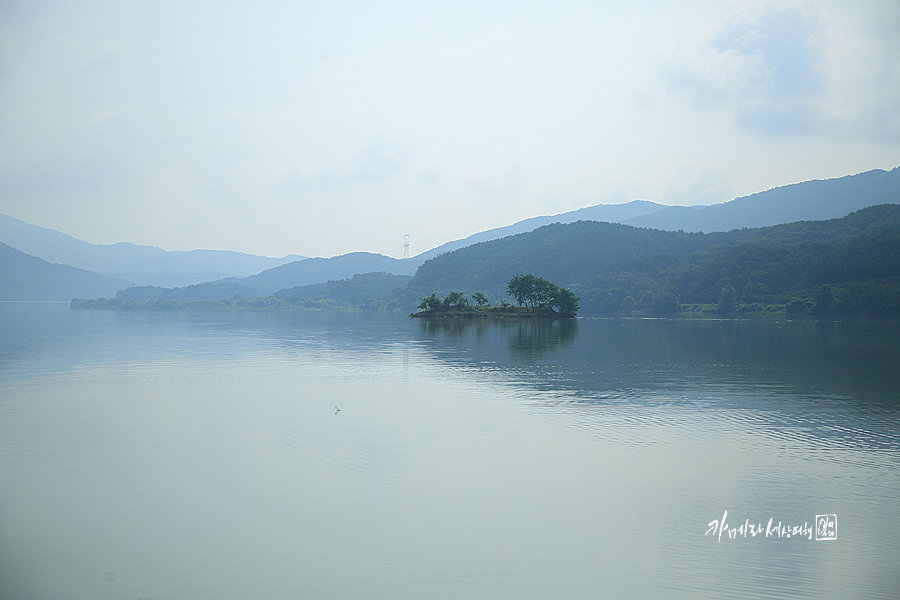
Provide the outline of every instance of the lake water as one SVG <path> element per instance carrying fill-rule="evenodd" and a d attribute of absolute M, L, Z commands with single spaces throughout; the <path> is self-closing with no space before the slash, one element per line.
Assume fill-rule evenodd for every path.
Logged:
<path fill-rule="evenodd" d="M 899 598 L 900 586 L 900 322 L 890 321 L 580 319 L 573 322 L 429 322 L 386 313 L 322 312 L 130 312 L 70 311 L 66 305 L 0 303 L 0 597 L 7 599 L 340 599 L 755 598 Z"/>

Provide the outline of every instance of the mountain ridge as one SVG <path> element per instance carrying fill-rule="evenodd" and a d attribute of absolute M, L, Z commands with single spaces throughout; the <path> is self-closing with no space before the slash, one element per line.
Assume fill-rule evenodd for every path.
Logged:
<path fill-rule="evenodd" d="M 275 258 L 252 255 L 235 251 L 199 249 L 187 251 L 167 251 L 154 246 L 147 246 L 124 242 L 106 245 L 92 244 L 55 230 L 33 225 L 0 213 L 0 242 L 49 263 L 64 264 L 110 277 L 130 280 L 139 285 L 152 285 L 164 287 L 178 287 L 235 276 L 247 276 L 278 265 L 306 258 L 297 255 Z"/>
<path fill-rule="evenodd" d="M 0 288 L 0 301 L 68 301 L 77 296 L 110 296 L 115 294 L 117 290 L 131 285 L 130 281 L 109 277 L 67 265 L 51 263 L 25 253 L 0 242 Z"/>
<path fill-rule="evenodd" d="M 900 203 L 900 165 L 889 171 L 876 169 L 836 178 L 803 181 L 772 188 L 713 205 L 681 206 L 668 206 L 645 200 L 635 200 L 621 204 L 600 204 L 553 215 L 532 217 L 509 225 L 480 232 L 461 239 L 448 242 L 415 256 L 428 260 L 440 254 L 478 243 L 530 231 L 552 223 L 570 223 L 582 220 L 602 221 L 668 231 L 705 232 L 723 232 L 741 228 L 760 227 L 800 221 L 824 220 L 841 217 L 866 207 L 886 203 Z M 816 206 L 816 200 L 824 190 L 827 201 L 827 206 Z"/>
<path fill-rule="evenodd" d="M 248 287 L 258 289 L 269 295 L 283 289 L 349 278 L 357 274 L 379 272 L 385 272 L 397 275 L 413 275 L 420 264 L 412 259 L 398 259 L 368 252 L 355 252 L 328 258 L 311 258 L 274 267 L 252 276 L 241 278 L 232 278 L 224 281 L 234 281 Z"/>
<path fill-rule="evenodd" d="M 900 203 L 900 166 L 889 171 L 877 169 L 839 178 L 807 181 L 778 187 L 720 204 L 701 207 L 669 207 L 644 200 L 612 205 L 601 204 L 555 215 L 534 217 L 443 244 L 409 259 L 399 259 L 366 252 L 354 252 L 330 258 L 273 259 L 229 251 L 201 250 L 167 252 L 159 248 L 122 242 L 105 246 L 90 244 L 63 233 L 22 222 L 6 215 L 0 215 L 0 242 L 12 238 L 21 246 L 33 248 L 36 257 L 50 263 L 62 263 L 107 276 L 111 273 L 130 285 L 172 288 L 233 282 L 269 295 L 281 289 L 345 279 L 361 273 L 384 272 L 400 275 L 414 275 L 419 267 L 439 256 L 464 248 L 531 231 L 554 223 L 591 222 L 615 223 L 672 232 L 723 231 L 791 222 L 838 218 L 866 206 L 882 203 Z M 94 265 L 93 269 L 78 265 Z"/>
<path fill-rule="evenodd" d="M 667 207 L 662 210 L 621 221 L 625 224 L 669 231 L 682 230 L 689 232 L 729 231 L 742 228 L 763 227 L 792 222 L 825 220 L 842 217 L 866 207 L 888 203 L 900 203 L 900 166 L 888 171 L 876 169 L 838 178 L 811 180 L 777 187 L 734 199 L 728 202 L 700 207 Z"/>
<path fill-rule="evenodd" d="M 448 242 L 415 256 L 416 259 L 422 258 L 422 262 L 443 253 L 448 252 L 478 243 L 534 230 L 542 226 L 558 222 L 567 223 L 585 220 L 622 223 L 627 219 L 631 219 L 667 208 L 667 206 L 644 200 L 634 200 L 623 204 L 600 204 L 582 208 L 555 215 L 532 217 L 509 225 L 480 232 L 461 239 Z"/>

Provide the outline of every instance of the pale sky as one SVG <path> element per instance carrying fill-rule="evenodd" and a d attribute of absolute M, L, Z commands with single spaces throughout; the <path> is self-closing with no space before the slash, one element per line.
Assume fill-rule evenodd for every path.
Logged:
<path fill-rule="evenodd" d="M 175 250 L 213 248 L 268 255 L 330 256 L 359 250 L 402 257 L 404 233 L 410 233 L 412 255 L 470 234 L 525 219 L 599 204 L 644 199 L 666 204 L 709 204 L 795 182 L 900 166 L 900 0 L 727 3 L 721 1 L 645 2 L 284 2 L 29 2 L 0 0 L 0 213 L 100 244 L 127 241 Z"/>

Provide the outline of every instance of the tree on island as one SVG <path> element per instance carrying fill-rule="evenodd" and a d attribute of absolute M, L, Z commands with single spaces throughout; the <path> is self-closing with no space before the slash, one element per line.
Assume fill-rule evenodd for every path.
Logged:
<path fill-rule="evenodd" d="M 577 313 L 580 307 L 578 303 L 579 298 L 575 296 L 574 292 L 567 288 L 554 285 L 554 289 L 551 295 L 550 304 L 551 307 L 556 307 L 561 316 L 574 317 Z"/>
<path fill-rule="evenodd" d="M 560 316 L 569 318 L 574 317 L 579 309 L 578 299 L 572 291 L 534 275 L 529 274 L 514 277 L 508 284 L 508 291 L 516 300 L 520 306 L 528 306 L 536 316 L 551 316 L 554 311 Z M 490 316 L 490 315 L 507 316 L 503 312 L 510 312 L 510 304 L 504 297 L 500 307 L 491 308 L 485 295 L 480 292 L 471 295 L 477 306 L 471 308 L 463 292 L 450 292 L 442 300 L 434 293 L 422 298 L 418 308 L 428 312 Z"/>
<path fill-rule="evenodd" d="M 468 305 L 468 301 L 462 292 L 451 292 L 445 297 L 443 302 L 445 307 L 460 307 Z"/>
<path fill-rule="evenodd" d="M 437 297 L 435 293 L 431 293 L 430 295 L 422 299 L 422 303 L 418 307 L 419 309 L 428 310 L 434 310 L 439 308 L 443 305 L 441 300 Z"/>
<path fill-rule="evenodd" d="M 489 306 L 489 301 L 480 291 L 472 295 L 472 299 L 476 301 L 476 306 L 480 307 L 485 306 Z"/>
<path fill-rule="evenodd" d="M 579 309 L 578 300 L 574 293 L 568 289 L 531 274 L 513 276 L 507 287 L 507 291 L 517 302 L 521 306 L 525 305 L 534 308 L 556 308 L 559 313 L 564 316 L 574 316 Z"/>

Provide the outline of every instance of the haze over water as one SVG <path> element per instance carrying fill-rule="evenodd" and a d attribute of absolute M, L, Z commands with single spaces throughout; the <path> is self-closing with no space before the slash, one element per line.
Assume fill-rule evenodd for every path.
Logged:
<path fill-rule="evenodd" d="M 896 598 L 900 592 L 900 373 L 900 322 L 888 320 L 723 320 L 579 319 L 575 321 L 423 321 L 392 313 L 328 312 L 182 312 L 70 311 L 67 305 L 0 303 L 0 597 L 12 599 L 447 598 Z M 836 515 L 836 539 L 816 541 L 816 515 Z M 709 531 L 727 510 L 728 528 L 761 523 L 760 535 Z M 789 538 L 769 532 L 780 523 L 812 530 Z"/>

